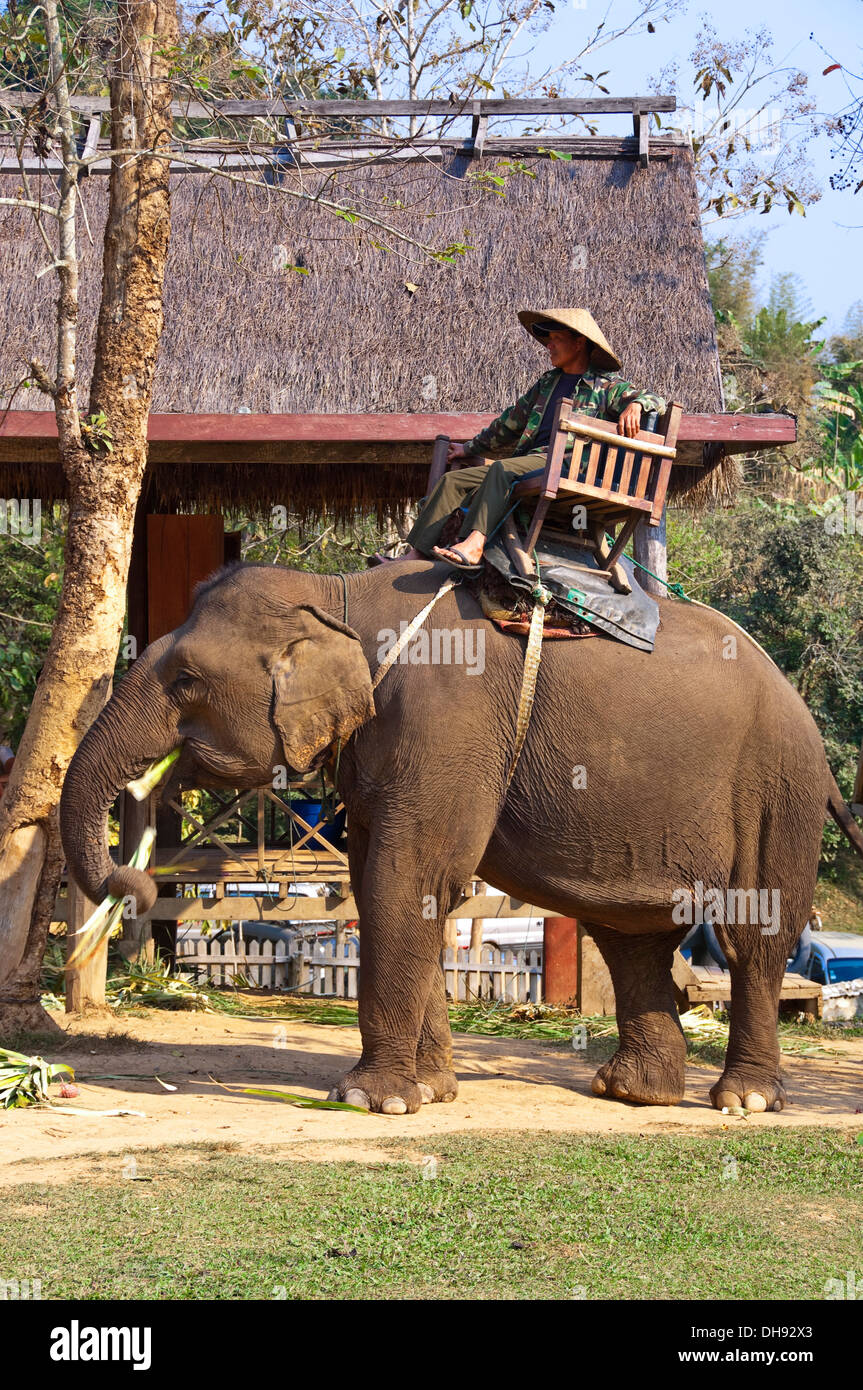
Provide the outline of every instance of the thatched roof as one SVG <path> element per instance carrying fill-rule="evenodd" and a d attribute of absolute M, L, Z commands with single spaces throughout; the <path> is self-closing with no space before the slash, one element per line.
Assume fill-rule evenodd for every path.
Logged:
<path fill-rule="evenodd" d="M 626 159 L 527 160 L 528 174 L 511 174 L 503 198 L 441 168 L 419 163 L 303 176 L 306 189 L 325 188 L 326 196 L 375 210 L 402 230 L 437 245 L 466 240 L 473 248 L 451 265 L 434 264 L 408 249 L 388 254 L 374 248 L 368 234 L 276 189 L 249 189 L 197 176 L 174 178 L 173 231 L 165 295 L 166 320 L 153 404 L 154 411 L 215 412 L 479 412 L 504 408 L 545 368 L 545 354 L 516 321 L 518 308 L 566 303 L 589 306 L 633 380 L 681 402 L 689 413 L 721 410 L 718 361 L 690 152 L 684 147 L 645 168 Z M 52 361 L 53 276 L 33 279 L 46 257 L 27 213 L 1 209 L 0 250 L 8 272 L 0 346 L 0 386 L 11 387 L 32 355 Z M 108 181 L 93 178 L 82 188 L 96 249 L 89 248 L 82 228 L 80 371 L 82 382 L 90 376 L 101 267 L 99 253 Z M 291 467 L 291 497 L 343 509 L 358 490 L 340 475 L 336 453 L 325 473 L 316 465 Z M 192 467 L 156 480 L 163 502 L 213 504 L 220 480 Z M 231 494 L 248 502 L 272 499 L 272 482 L 262 469 L 232 482 Z M 382 479 L 389 501 L 422 494 L 422 468 Z M 44 409 L 44 397 L 30 390 L 14 399 L 18 409 Z M 497 173 L 493 160 L 477 164 Z"/>

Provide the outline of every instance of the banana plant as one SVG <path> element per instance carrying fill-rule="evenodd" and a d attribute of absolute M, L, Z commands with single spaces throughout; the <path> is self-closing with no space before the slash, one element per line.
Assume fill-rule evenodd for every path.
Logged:
<path fill-rule="evenodd" d="M 824 368 L 824 379 L 817 384 L 814 391 L 816 407 L 822 415 L 825 441 L 830 454 L 830 462 L 824 464 L 821 472 L 837 486 L 844 485 L 846 490 L 855 490 L 863 485 L 863 387 L 850 378 L 859 374 L 863 361 L 827 364 Z"/>
<path fill-rule="evenodd" d="M 64 1079 L 62 1074 L 67 1074 L 70 1080 L 74 1078 L 73 1068 L 65 1064 L 52 1064 L 37 1056 L 29 1056 L 0 1047 L 0 1108 L 7 1109 L 25 1106 L 49 1101 L 48 1086 L 53 1082 Z"/>

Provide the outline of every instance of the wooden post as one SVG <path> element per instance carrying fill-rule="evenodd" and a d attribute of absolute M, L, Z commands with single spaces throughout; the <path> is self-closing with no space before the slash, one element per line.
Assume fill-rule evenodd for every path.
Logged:
<path fill-rule="evenodd" d="M 609 971 L 596 944 L 583 928 L 579 926 L 578 937 L 578 962 L 579 974 L 578 1007 L 581 1014 L 588 1015 L 607 1015 L 615 1013 L 615 1003 L 614 992 Z"/>
<path fill-rule="evenodd" d="M 431 465 L 426 488 L 426 495 L 430 494 L 436 484 L 447 470 L 447 460 L 450 437 L 439 433 L 436 437 L 433 447 Z"/>
<path fill-rule="evenodd" d="M 147 641 L 152 642 L 182 624 L 189 614 L 195 586 L 223 564 L 225 559 L 224 518 L 220 515 L 149 514 L 146 519 L 147 565 Z M 170 807 L 161 805 L 156 812 L 157 842 L 162 849 L 178 847 L 181 839 L 181 816 Z M 173 966 L 176 962 L 177 921 L 159 920 L 152 927 L 153 948 Z M 166 887 L 159 893 L 162 898 L 176 896 L 175 889 Z"/>
<path fill-rule="evenodd" d="M 86 965 L 66 971 L 65 1009 L 67 1013 L 80 1013 L 90 1009 L 105 1009 L 108 942 L 107 938 L 94 957 Z M 91 914 L 96 905 L 88 899 L 79 887 L 71 879 L 68 886 L 67 941 L 66 950 L 67 960 L 73 949 L 73 933 L 77 932 Z"/>
<path fill-rule="evenodd" d="M 633 552 L 635 560 L 640 564 L 645 566 L 662 580 L 667 580 L 666 513 L 664 508 L 659 526 L 650 527 L 644 519 L 635 528 Z M 636 578 L 642 589 L 651 594 L 664 598 L 667 593 L 667 584 L 659 582 L 636 567 Z"/>
<path fill-rule="evenodd" d="M 564 1004 L 576 1001 L 579 987 L 578 924 L 576 920 L 568 917 L 546 917 L 544 921 L 543 940 L 543 1003 Z"/>
<path fill-rule="evenodd" d="M 470 939 L 470 953 L 478 955 L 481 949 L 484 925 L 486 919 L 472 918 L 471 922 Z M 488 885 L 478 880 L 473 887 L 473 896 L 485 894 L 488 890 Z"/>

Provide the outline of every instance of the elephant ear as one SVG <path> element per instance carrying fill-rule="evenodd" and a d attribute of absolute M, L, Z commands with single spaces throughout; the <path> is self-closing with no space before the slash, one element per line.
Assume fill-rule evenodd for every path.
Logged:
<path fill-rule="evenodd" d="M 293 610 L 289 642 L 275 657 L 270 667 L 273 684 L 273 719 L 280 736 L 287 766 L 297 772 L 307 772 L 318 756 L 340 738 L 344 740 L 375 713 L 371 675 L 358 635 L 352 629 L 313 605 L 302 605 Z"/>

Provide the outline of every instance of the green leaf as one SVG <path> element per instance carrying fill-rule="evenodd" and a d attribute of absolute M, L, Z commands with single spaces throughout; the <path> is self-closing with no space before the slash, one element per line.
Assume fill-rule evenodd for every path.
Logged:
<path fill-rule="evenodd" d="M 343 1102 L 323 1101 L 294 1094 L 263 1088 L 245 1088 L 240 1088 L 242 1094 L 274 1099 L 303 1108 L 337 1110 L 363 1114 L 369 1114 L 368 1108 L 349 1105 Z"/>

